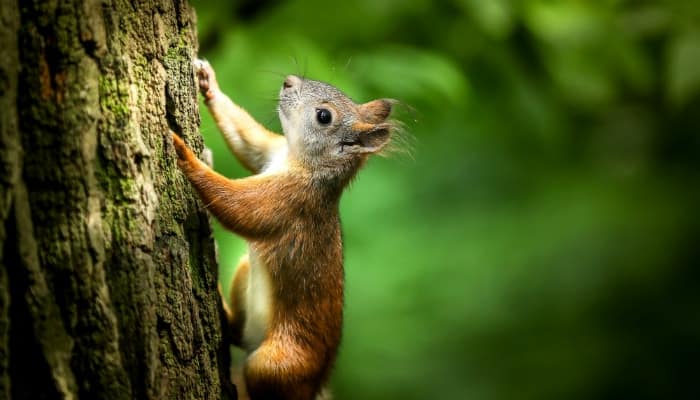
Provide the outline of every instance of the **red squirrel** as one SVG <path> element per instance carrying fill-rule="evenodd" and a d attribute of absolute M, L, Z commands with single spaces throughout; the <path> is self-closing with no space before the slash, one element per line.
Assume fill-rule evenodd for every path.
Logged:
<path fill-rule="evenodd" d="M 286 77 L 279 94 L 278 112 L 284 136 L 269 131 L 220 91 L 212 68 L 207 62 L 197 60 L 195 67 L 200 89 L 208 108 L 231 150 L 242 164 L 256 175 L 241 179 L 229 179 L 217 173 L 194 155 L 179 136 L 172 134 L 180 168 L 197 191 L 207 209 L 227 228 L 247 240 L 250 253 L 240 262 L 232 283 L 230 309 L 225 306 L 234 344 L 248 351 L 243 373 L 247 392 L 251 399 L 314 399 L 322 390 L 335 359 L 341 338 L 344 287 L 343 248 L 339 215 L 339 200 L 344 189 L 371 155 L 379 152 L 390 142 L 395 126 L 389 118 L 394 100 L 383 99 L 357 104 L 336 88 L 326 83 L 291 75 Z"/>

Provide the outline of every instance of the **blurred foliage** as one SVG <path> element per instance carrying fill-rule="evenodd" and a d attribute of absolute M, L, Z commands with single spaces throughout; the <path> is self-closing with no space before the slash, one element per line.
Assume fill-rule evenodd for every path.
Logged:
<path fill-rule="evenodd" d="M 279 130 L 274 101 L 284 74 L 294 73 L 332 82 L 359 102 L 378 97 L 397 98 L 407 105 L 399 115 L 415 138 L 413 158 L 373 159 L 345 195 L 341 205 L 345 232 L 347 290 L 344 341 L 331 385 L 336 399 L 620 399 L 699 398 L 697 361 L 700 351 L 700 216 L 697 212 L 700 196 L 700 8 L 695 1 L 414 0 L 352 1 L 249 1 L 234 4 L 194 1 L 199 18 L 200 55 L 210 60 L 226 93 L 272 129 Z M 202 129 L 219 171 L 234 178 L 247 174 L 225 148 L 210 118 L 203 112 Z M 239 238 L 218 229 L 222 282 L 228 282 L 246 246 Z"/>

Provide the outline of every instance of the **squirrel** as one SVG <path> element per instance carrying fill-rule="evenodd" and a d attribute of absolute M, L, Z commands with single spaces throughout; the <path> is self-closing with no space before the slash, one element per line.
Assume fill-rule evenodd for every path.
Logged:
<path fill-rule="evenodd" d="M 171 133 L 179 167 L 197 191 L 206 208 L 228 229 L 241 236 L 248 242 L 249 254 L 241 260 L 232 282 L 230 308 L 224 305 L 234 344 L 243 348 L 248 354 L 243 369 L 244 387 L 251 399 L 314 399 L 323 391 L 335 359 L 341 339 L 344 282 L 343 247 L 339 214 L 339 202 L 342 192 L 371 155 L 380 152 L 390 141 L 396 125 L 389 118 L 394 100 L 384 98 L 358 105 L 337 88 L 323 82 L 292 75 L 286 77 L 279 92 L 278 111 L 284 136 L 269 131 L 223 93 L 208 62 L 196 60 L 195 69 L 200 91 L 208 108 L 230 149 L 241 163 L 255 175 L 241 179 L 229 179 L 217 173 L 197 158 L 177 134 Z"/>

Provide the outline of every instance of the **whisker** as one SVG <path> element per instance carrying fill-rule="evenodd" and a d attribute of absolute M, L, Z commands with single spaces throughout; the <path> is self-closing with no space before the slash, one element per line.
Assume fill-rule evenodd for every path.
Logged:
<path fill-rule="evenodd" d="M 308 68 L 308 56 L 305 57 L 303 72 L 302 75 L 302 79 L 306 79 Z"/>
<path fill-rule="evenodd" d="M 290 57 L 292 60 L 295 67 L 295 69 L 294 70 L 296 75 L 300 75 L 300 66 L 298 61 L 296 57 L 294 56 L 290 56 Z"/>
<path fill-rule="evenodd" d="M 271 113 L 267 119 L 265 121 L 264 125 L 268 127 L 277 121 L 277 114 L 273 113 Z"/>
<path fill-rule="evenodd" d="M 343 72 L 347 72 L 350 66 L 352 60 L 352 56 L 349 56 L 347 61 L 343 68 Z"/>

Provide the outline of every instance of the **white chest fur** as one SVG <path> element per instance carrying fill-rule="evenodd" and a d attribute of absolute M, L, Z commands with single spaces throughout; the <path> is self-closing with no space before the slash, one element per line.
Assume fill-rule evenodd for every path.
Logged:
<path fill-rule="evenodd" d="M 267 163 L 261 172 L 267 174 L 272 174 L 284 171 L 288 169 L 288 147 L 284 146 L 273 153 L 269 159 Z"/>
<path fill-rule="evenodd" d="M 246 350 L 249 353 L 255 350 L 265 338 L 268 329 L 270 324 L 271 312 L 271 298 L 268 268 L 262 264 L 259 258 L 251 248 L 250 251 L 250 266 L 246 296 L 246 319 L 243 331 L 243 343 Z"/>
<path fill-rule="evenodd" d="M 243 346 L 249 354 L 257 349 L 264 339 L 270 326 L 271 312 L 272 308 L 271 301 L 270 278 L 267 266 L 262 262 L 254 250 L 249 247 L 249 258 L 250 266 L 246 295 L 246 318 L 243 330 Z M 274 174 L 286 170 L 288 166 L 288 148 L 284 146 L 272 154 L 267 164 L 260 174 Z"/>

